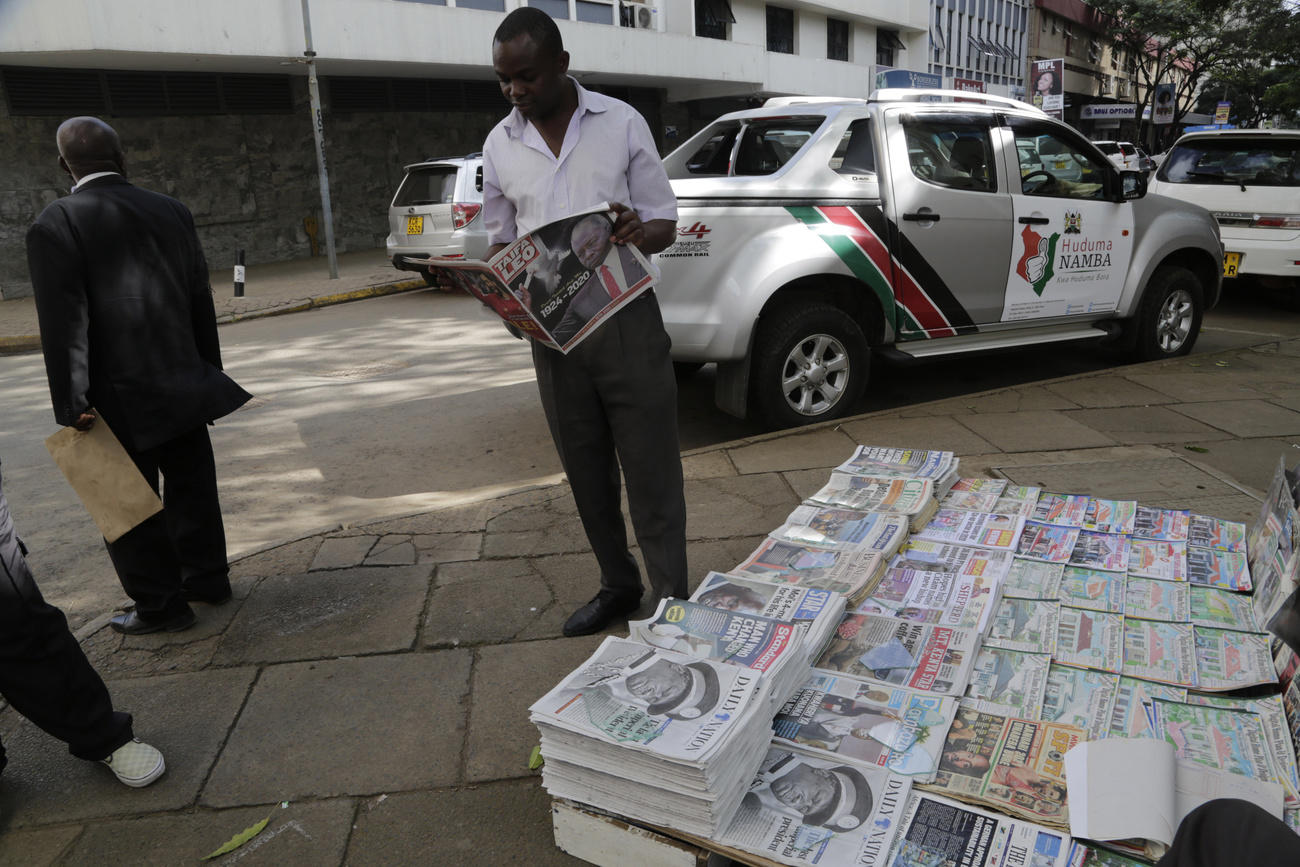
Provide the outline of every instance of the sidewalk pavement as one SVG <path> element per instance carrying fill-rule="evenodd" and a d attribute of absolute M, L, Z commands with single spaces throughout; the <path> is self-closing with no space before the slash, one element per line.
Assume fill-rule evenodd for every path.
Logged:
<path fill-rule="evenodd" d="M 60 744 L 5 709 L 0 724 L 10 763 L 0 783 L 0 864 L 190 864 L 265 818 L 265 830 L 214 865 L 578 864 L 553 846 L 548 798 L 527 761 L 537 738 L 525 709 L 593 650 L 604 636 L 563 639 L 560 624 L 598 585 L 598 575 L 566 483 L 500 495 L 478 503 L 323 532 L 268 547 L 233 563 L 234 600 L 220 607 L 198 606 L 199 626 L 182 633 L 124 637 L 105 627 L 110 611 L 80 630 L 86 651 L 107 680 L 117 705 L 134 713 L 138 735 L 164 751 L 169 771 L 149 789 L 127 790 L 100 767 L 71 758 Z M 1300 461 L 1300 339 L 1184 359 L 1131 366 L 881 412 L 692 451 L 684 455 L 691 580 L 734 566 L 860 443 L 955 450 L 964 476 L 994 475 L 1052 490 L 1130 499 L 1252 523 L 1278 459 Z"/>
<path fill-rule="evenodd" d="M 210 272 L 218 323 L 225 323 L 301 311 L 313 308 L 426 287 L 420 274 L 395 270 L 382 249 L 338 254 L 338 279 L 330 279 L 327 259 L 323 257 L 247 266 L 243 297 L 233 297 L 233 268 Z M 28 297 L 0 301 L 0 355 L 38 350 L 41 346 L 34 298 Z"/>

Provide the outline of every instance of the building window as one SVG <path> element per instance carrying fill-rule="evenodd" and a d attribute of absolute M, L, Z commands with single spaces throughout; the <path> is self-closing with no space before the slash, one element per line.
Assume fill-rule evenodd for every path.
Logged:
<path fill-rule="evenodd" d="M 569 17 L 569 8 L 568 0 L 528 0 L 528 6 L 540 9 L 548 14 L 551 18 L 567 20 Z"/>
<path fill-rule="evenodd" d="M 876 63 L 879 66 L 887 66 L 892 67 L 896 65 L 896 52 L 904 49 L 905 47 L 899 38 L 897 30 L 877 29 L 877 38 Z"/>
<path fill-rule="evenodd" d="M 472 9 L 486 11 L 505 12 L 505 0 L 455 0 L 454 5 L 458 8 Z"/>
<path fill-rule="evenodd" d="M 767 51 L 790 54 L 794 54 L 794 13 L 792 9 L 768 5 L 766 9 L 766 31 Z"/>
<path fill-rule="evenodd" d="M 614 24 L 614 4 L 602 2 L 600 0 L 579 0 L 573 6 L 574 11 L 578 13 L 577 20 L 586 22 L 590 24 Z"/>
<path fill-rule="evenodd" d="M 832 60 L 849 61 L 849 35 L 850 31 L 849 22 L 843 20 L 827 17 L 827 58 Z"/>
<path fill-rule="evenodd" d="M 696 36 L 724 40 L 728 39 L 728 26 L 736 22 L 729 4 L 728 0 L 695 0 L 695 32 Z"/>

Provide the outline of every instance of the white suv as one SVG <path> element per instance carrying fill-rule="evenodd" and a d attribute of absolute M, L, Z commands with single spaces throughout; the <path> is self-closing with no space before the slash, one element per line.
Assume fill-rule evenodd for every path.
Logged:
<path fill-rule="evenodd" d="M 1300 130 L 1213 130 L 1186 134 L 1175 143 L 1157 172 L 1150 188 L 1154 193 L 1191 202 L 1210 210 L 1219 222 L 1225 251 L 1224 277 L 1250 276 L 1273 288 L 1300 288 Z"/>
<path fill-rule="evenodd" d="M 1133 144 L 1129 142 L 1111 141 L 1103 140 L 1093 142 L 1107 157 L 1113 165 L 1122 170 L 1134 170 L 1147 171 L 1141 163 L 1141 158 L 1138 148 Z"/>
<path fill-rule="evenodd" d="M 406 174 L 389 207 L 390 233 L 386 240 L 387 252 L 396 269 L 418 272 L 430 286 L 435 280 L 424 267 L 405 263 L 404 257 L 425 258 L 433 256 L 462 259 L 483 259 L 488 248 L 486 228 L 480 214 L 482 206 L 482 156 L 476 153 L 461 157 L 437 158 L 406 166 Z"/>

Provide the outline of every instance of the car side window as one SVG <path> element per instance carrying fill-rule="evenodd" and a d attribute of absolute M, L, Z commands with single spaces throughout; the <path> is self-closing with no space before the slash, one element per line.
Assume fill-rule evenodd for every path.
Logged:
<path fill-rule="evenodd" d="M 1025 195 L 1073 199 L 1104 199 L 1108 166 L 1077 141 L 1053 126 L 1032 120 L 1013 117 L 1007 119 L 1014 132 L 1017 150 L 1020 155 L 1020 192 Z"/>
<path fill-rule="evenodd" d="M 727 176 L 730 165 L 730 160 L 736 137 L 741 127 L 739 122 L 718 125 L 701 147 L 686 160 L 686 171 L 696 175 L 714 175 Z"/>
<path fill-rule="evenodd" d="M 873 138 L 873 126 L 870 118 L 861 118 L 849 124 L 830 161 L 830 167 L 839 174 L 851 175 L 877 172 Z"/>
<path fill-rule="evenodd" d="M 997 180 L 990 132 L 987 124 L 962 118 L 920 116 L 902 118 L 911 171 L 916 177 L 929 183 L 955 189 L 989 193 L 997 191 Z"/>
<path fill-rule="evenodd" d="M 734 175 L 765 175 L 774 173 L 791 160 L 796 153 L 809 141 L 825 120 L 821 116 L 813 118 L 789 118 L 759 119 L 746 124 L 737 153 L 733 170 Z"/>

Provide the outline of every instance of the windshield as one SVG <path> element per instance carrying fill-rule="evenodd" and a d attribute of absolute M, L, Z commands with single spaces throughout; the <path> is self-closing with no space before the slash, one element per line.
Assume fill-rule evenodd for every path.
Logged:
<path fill-rule="evenodd" d="M 664 162 L 671 177 L 746 175 L 761 175 L 772 174 L 788 163 L 813 136 L 826 120 L 822 115 L 724 121 L 714 124 L 698 137 L 695 147 L 679 169 L 675 154 Z"/>
<path fill-rule="evenodd" d="M 428 167 L 417 167 L 410 170 L 399 189 L 393 201 L 393 207 L 400 207 L 452 203 L 455 197 L 457 170 L 456 166 L 430 166 Z"/>
<path fill-rule="evenodd" d="M 1223 137 L 1196 139 L 1179 143 L 1173 148 L 1161 167 L 1159 179 L 1170 183 L 1191 184 L 1210 184 L 1231 183 L 1263 186 L 1300 187 L 1300 139 L 1261 136 L 1257 137 Z"/>

